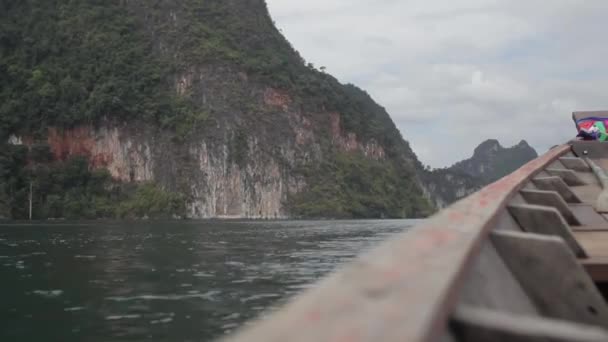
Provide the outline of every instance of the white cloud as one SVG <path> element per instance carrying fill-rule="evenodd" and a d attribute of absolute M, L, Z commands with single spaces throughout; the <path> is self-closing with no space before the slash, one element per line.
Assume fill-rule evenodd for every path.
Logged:
<path fill-rule="evenodd" d="M 448 165 L 471 154 L 474 148 L 484 139 L 497 138 L 506 146 L 525 138 L 541 153 L 550 147 L 571 138 L 575 133 L 570 117 L 572 110 L 608 108 L 603 92 L 608 81 L 608 44 L 603 44 L 608 27 L 608 1 L 602 0 L 445 0 L 441 1 L 415 0 L 268 0 L 269 9 L 278 26 L 306 60 L 323 67 L 342 81 L 356 84 L 365 89 L 387 110 L 422 161 L 436 167 Z"/>

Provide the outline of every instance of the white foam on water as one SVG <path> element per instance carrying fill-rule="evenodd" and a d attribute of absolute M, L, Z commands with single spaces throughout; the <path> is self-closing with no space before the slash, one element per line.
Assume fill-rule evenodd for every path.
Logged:
<path fill-rule="evenodd" d="M 131 319 L 136 319 L 141 318 L 141 315 L 137 314 L 130 314 L 126 315 L 113 315 L 105 317 L 106 320 L 114 320 Z"/>
<path fill-rule="evenodd" d="M 106 300 L 114 301 L 119 302 L 139 300 L 164 300 L 168 301 L 188 299 L 196 298 L 209 300 L 213 301 L 215 296 L 221 293 L 221 291 L 213 290 L 202 294 L 198 293 L 192 294 L 179 295 L 175 294 L 167 295 L 144 295 L 128 297 L 107 297 Z"/>
<path fill-rule="evenodd" d="M 280 295 L 278 294 L 257 294 L 259 295 L 255 295 L 241 299 L 242 304 L 243 303 L 246 303 L 250 301 L 253 301 L 266 298 L 273 298 L 280 297 Z"/>
<path fill-rule="evenodd" d="M 173 318 L 169 317 L 165 318 L 162 318 L 164 319 L 150 321 L 150 324 L 166 324 L 171 322 L 172 320 L 173 322 Z"/>
<path fill-rule="evenodd" d="M 221 329 L 230 329 L 238 327 L 240 325 L 237 323 L 229 323 L 222 325 Z"/>
<path fill-rule="evenodd" d="M 240 267 L 244 266 L 244 263 L 240 262 L 230 261 L 226 262 L 225 261 L 225 265 L 231 266 Z"/>
<path fill-rule="evenodd" d="M 212 277 L 215 275 L 203 272 L 198 272 L 192 275 L 195 277 Z"/>
<path fill-rule="evenodd" d="M 54 298 L 59 296 L 64 293 L 63 292 L 62 290 L 33 290 L 32 293 L 43 296 L 49 298 Z"/>
<path fill-rule="evenodd" d="M 95 259 L 98 257 L 95 255 L 75 255 L 74 258 L 79 259 L 88 259 L 90 260 Z"/>
<path fill-rule="evenodd" d="M 240 313 L 233 313 L 229 315 L 223 317 L 222 320 L 230 320 L 237 319 L 241 316 Z"/>
<path fill-rule="evenodd" d="M 85 309 L 85 307 L 67 307 L 69 308 L 64 308 L 64 311 L 68 312 L 81 311 Z"/>

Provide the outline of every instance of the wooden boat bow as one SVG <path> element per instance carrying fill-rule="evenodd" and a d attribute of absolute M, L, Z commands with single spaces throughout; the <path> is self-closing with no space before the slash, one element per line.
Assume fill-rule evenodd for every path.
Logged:
<path fill-rule="evenodd" d="M 600 291 L 603 281 L 608 281 L 608 220 L 593 207 L 602 187 L 583 158 L 592 158 L 602 167 L 608 167 L 608 144 L 598 143 L 582 147 L 578 141 L 552 149 L 513 173 L 458 202 L 337 271 L 294 299 L 282 309 L 227 338 L 228 341 L 554 341 L 608 341 L 608 307 Z"/>

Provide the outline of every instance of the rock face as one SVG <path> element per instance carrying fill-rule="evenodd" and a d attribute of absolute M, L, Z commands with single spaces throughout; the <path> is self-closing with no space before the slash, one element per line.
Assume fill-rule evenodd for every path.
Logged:
<path fill-rule="evenodd" d="M 426 196 L 435 204 L 437 208 L 444 208 L 460 199 L 465 197 L 479 190 L 482 186 L 478 179 L 461 172 L 448 169 L 438 169 L 431 171 L 424 171 L 421 177 L 423 182 Z"/>
<path fill-rule="evenodd" d="M 179 191 L 188 190 L 188 214 L 190 218 L 288 218 L 289 214 L 285 205 L 288 195 L 298 193 L 306 186 L 305 180 L 291 171 L 303 160 L 318 160 L 323 157 L 319 143 L 315 141 L 315 134 L 307 119 L 299 113 L 289 113 L 288 107 L 280 107 L 286 111 L 281 116 L 290 119 L 284 131 L 267 131 L 259 135 L 249 134 L 240 140 L 236 135 L 237 128 L 224 129 L 224 134 L 211 139 L 203 135 L 191 137 L 186 143 L 177 143 L 168 138 L 166 132 L 151 125 L 121 125 L 106 123 L 100 126 L 80 126 L 68 129 L 49 128 L 46 141 L 57 160 L 64 160 L 77 156 L 87 157 L 92 169 L 104 168 L 108 170 L 114 179 L 123 182 L 157 182 L 172 190 Z M 357 152 L 373 159 L 385 159 L 385 152 L 374 140 L 366 144 L 359 142 L 355 133 L 343 134 L 338 113 L 328 113 L 327 117 L 332 126 L 332 143 L 341 151 L 352 153 Z M 12 136 L 10 144 L 27 144 L 32 138 Z M 241 149 L 240 157 L 235 149 Z M 271 102 L 269 106 L 279 106 Z"/>
<path fill-rule="evenodd" d="M 488 184 L 497 180 L 514 171 L 526 163 L 538 157 L 537 152 L 524 140 L 509 148 L 502 147 L 498 141 L 491 139 L 483 142 L 476 148 L 472 157 L 457 163 L 450 168 L 452 171 L 460 171 L 478 179 L 484 184 Z"/>
<path fill-rule="evenodd" d="M 423 173 L 422 177 L 426 193 L 438 207 L 442 208 L 509 174 L 538 156 L 537 152 L 523 140 L 519 143 L 509 148 L 503 148 L 497 140 L 491 139 L 482 143 L 475 149 L 472 157 L 459 162 L 448 168 L 434 170 Z"/>
<path fill-rule="evenodd" d="M 126 184 L 154 182 L 166 190 L 184 195 L 188 216 L 192 218 L 283 218 L 301 215 L 347 217 L 409 217 L 426 215 L 433 209 L 424 193 L 419 161 L 386 112 L 363 91 L 351 85 L 340 84 L 336 79 L 306 63 L 274 26 L 264 0 L 222 1 L 183 0 L 179 2 L 160 0 L 111 1 L 103 4 L 73 2 L 55 6 L 45 1 L 35 0 L 6 6 L 0 15 L 0 23 L 5 31 L 0 42 L 4 54 L 0 59 L 0 140 L 13 145 L 47 144 L 56 161 L 86 156 L 91 170 L 107 169 L 115 181 Z M 315 206 L 320 197 L 334 210 L 319 212 Z M 27 191 L 21 183 L 20 188 L 3 191 L 4 198 L 11 198 L 11 192 Z M 62 194 L 54 194 L 54 203 L 63 203 Z M 49 201 L 40 193 L 40 206 Z"/>

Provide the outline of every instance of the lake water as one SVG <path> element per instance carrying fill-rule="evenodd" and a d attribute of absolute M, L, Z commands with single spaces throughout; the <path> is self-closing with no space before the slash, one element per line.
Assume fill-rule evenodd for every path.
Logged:
<path fill-rule="evenodd" d="M 0 341 L 208 341 L 234 330 L 248 320 L 277 305 L 290 296 L 303 290 L 313 282 L 363 251 L 414 224 L 413 220 L 376 221 L 200 222 L 173 222 L 7 225 L 0 225 Z"/>

